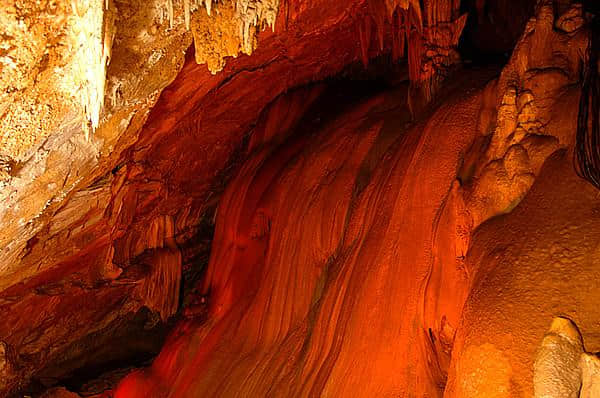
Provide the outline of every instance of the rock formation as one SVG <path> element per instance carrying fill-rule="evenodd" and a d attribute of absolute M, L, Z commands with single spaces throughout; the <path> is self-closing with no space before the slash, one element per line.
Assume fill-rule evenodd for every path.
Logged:
<path fill-rule="evenodd" d="M 582 337 L 576 326 L 568 319 L 558 317 L 553 320 L 551 327 L 544 338 L 536 356 L 534 367 L 534 397 L 558 397 L 592 397 L 600 393 L 600 366 L 600 360 L 596 355 L 584 352 Z"/>
<path fill-rule="evenodd" d="M 0 397 L 12 394 L 48 396 L 147 397 L 245 396 L 592 397 L 598 388 L 598 294 L 593 283 L 598 277 L 598 192 L 577 166 L 582 133 L 593 151 L 596 107 L 592 85 L 596 18 L 588 3 L 567 0 L 510 2 L 505 0 L 311 0 L 25 1 L 3 0 L 0 64 L 0 360 Z"/>
<path fill-rule="evenodd" d="M 581 373 L 579 366 L 583 353 L 583 344 L 580 333 L 569 320 L 562 318 L 555 318 L 538 351 L 534 365 L 534 397 L 578 397 L 582 386 Z"/>

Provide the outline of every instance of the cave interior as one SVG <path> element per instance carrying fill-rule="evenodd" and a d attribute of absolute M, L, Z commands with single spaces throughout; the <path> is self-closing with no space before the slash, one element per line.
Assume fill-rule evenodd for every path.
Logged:
<path fill-rule="evenodd" d="M 350 397 L 471 397 L 600 398 L 600 129 L 600 2 L 593 0 L 0 0 L 0 398 Z"/>

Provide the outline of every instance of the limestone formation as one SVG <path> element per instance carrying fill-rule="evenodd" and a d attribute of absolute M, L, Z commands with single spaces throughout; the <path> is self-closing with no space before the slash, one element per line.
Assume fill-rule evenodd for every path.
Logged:
<path fill-rule="evenodd" d="M 69 391 L 65 388 L 59 387 L 60 388 L 56 388 L 49 390 L 42 395 L 41 398 L 80 398 L 80 395 L 77 394 Z"/>
<path fill-rule="evenodd" d="M 582 398 L 591 398 L 599 396 L 600 392 L 600 360 L 597 355 L 587 353 L 583 353 L 579 364 L 581 371 L 582 385 L 579 397 Z"/>
<path fill-rule="evenodd" d="M 54 100 L 54 81 L 71 75 L 59 73 L 49 57 L 48 77 L 41 75 L 32 87 L 43 83 L 45 91 L 28 90 L 14 91 L 5 103 L 8 107 L 0 152 L 3 180 L 0 195 L 0 251 L 0 318 L 0 337 L 11 336 L 8 343 L 24 355 L 17 357 L 20 374 L 8 377 L 3 388 L 17 389 L 37 372 L 92 335 L 105 331 L 145 305 L 167 318 L 177 310 L 180 274 L 179 264 L 189 268 L 193 250 L 188 245 L 209 208 L 213 208 L 225 181 L 216 177 L 225 175 L 247 131 L 263 107 L 287 89 L 337 73 L 359 58 L 357 48 L 349 50 L 339 43 L 354 43 L 355 33 L 347 7 L 361 7 L 362 1 L 356 2 L 314 13 L 316 7 L 287 9 L 288 30 L 278 31 L 279 39 L 269 41 L 261 54 L 229 60 L 232 70 L 214 77 L 205 66 L 190 62 L 184 64 L 184 51 L 191 43 L 192 35 L 185 29 L 184 7 L 174 4 L 172 29 L 164 2 L 109 3 L 108 12 L 115 12 L 115 32 L 106 83 L 107 98 L 97 131 L 86 139 L 80 101 L 65 94 Z M 27 124 L 13 122 L 11 104 L 22 106 L 33 92 L 37 101 L 52 104 L 52 119 L 40 121 L 41 130 L 32 131 Z M 171 220 L 178 249 L 165 249 L 164 241 L 164 219 Z M 258 13 L 255 2 L 239 3 L 255 16 L 274 22 L 270 5 Z M 39 10 L 41 21 L 61 23 L 54 16 L 66 11 L 60 8 Z M 40 40 L 49 38 L 43 32 L 63 32 L 53 26 L 37 25 L 38 30 L 25 32 Z M 227 9 L 227 3 L 212 7 L 209 21 L 220 23 L 218 8 Z M 12 45 L 24 41 L 26 36 L 15 36 L 11 46 L 20 55 L 28 48 Z M 181 76 L 156 104 L 162 90 L 180 72 Z M 206 15 L 205 8 L 191 12 L 191 30 L 198 16 Z M 36 66 L 42 55 L 35 53 L 25 60 Z M 284 70 L 293 71 L 288 79 L 273 79 Z M 201 39 L 208 48 L 216 43 L 211 36 Z M 19 76 L 10 75 L 3 82 L 21 82 Z M 96 350 L 100 340 L 92 339 L 88 349 Z M 237 32 L 232 30 L 232 42 L 239 48 Z M 175 158 L 170 149 L 186 147 Z M 50 47 L 50 54 L 59 51 L 64 47 Z M 32 313 L 24 323 L 22 313 Z M 258 92 L 249 82 L 263 87 Z M 31 112 L 40 118 L 43 112 Z M 16 10 L 14 24 L 19 24 Z"/>
<path fill-rule="evenodd" d="M 599 277 L 600 216 L 597 190 L 577 176 L 573 163 L 582 79 L 594 59 L 586 55 L 594 37 L 592 3 L 567 0 L 165 0 L 0 0 L 0 317 L 0 396 L 191 397 L 205 396 L 280 397 L 592 397 L 598 394 L 600 294 L 593 284 Z"/>
<path fill-rule="evenodd" d="M 7 388 L 7 382 L 10 378 L 14 377 L 14 372 L 13 365 L 9 357 L 8 347 L 5 342 L 0 341 L 0 390 Z"/>
<path fill-rule="evenodd" d="M 581 334 L 573 322 L 565 318 L 558 317 L 553 320 L 551 327 L 546 334 L 536 355 L 534 366 L 534 397 L 541 398 L 575 397 L 584 398 L 596 397 L 600 392 L 600 360 L 596 355 L 585 352 Z"/>
<path fill-rule="evenodd" d="M 581 387 L 581 372 L 579 368 L 580 359 L 583 353 L 583 343 L 579 332 L 576 327 L 570 320 L 563 318 L 555 318 L 542 342 L 534 364 L 534 398 L 555 398 L 559 397 L 572 398 L 578 398 Z"/>
<path fill-rule="evenodd" d="M 489 144 L 485 150 L 484 160 L 480 161 L 479 168 L 473 171 L 465 187 L 465 199 L 475 227 L 494 216 L 512 211 L 530 189 L 545 160 L 560 146 L 566 144 L 567 137 L 552 131 L 549 125 L 560 106 L 559 96 L 578 80 L 581 60 L 577 53 L 585 48 L 586 42 L 581 35 L 553 30 L 554 20 L 552 2 L 540 2 L 537 16 L 529 21 L 525 32 L 498 80 L 498 85 L 489 89 L 496 92 L 496 103 L 495 122 L 482 127 L 481 134 L 489 138 Z M 574 12 L 569 10 L 561 18 L 568 18 Z M 549 51 L 553 53 L 553 57 L 548 56 Z"/>

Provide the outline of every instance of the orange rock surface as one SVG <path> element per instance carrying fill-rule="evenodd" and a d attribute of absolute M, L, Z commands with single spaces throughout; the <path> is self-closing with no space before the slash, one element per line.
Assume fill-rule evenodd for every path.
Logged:
<path fill-rule="evenodd" d="M 406 126 L 397 109 L 406 107 L 391 95 L 380 95 L 360 103 L 317 128 L 282 144 L 267 144 L 245 164 L 220 201 L 210 263 L 201 291 L 210 296 L 208 321 L 199 324 L 189 320 L 180 324 L 151 368 L 123 380 L 116 397 L 152 395 L 174 397 L 206 395 L 215 396 L 531 396 L 535 352 L 552 316 L 563 313 L 579 319 L 575 308 L 583 309 L 581 325 L 596 323 L 595 295 L 589 293 L 589 280 L 599 276 L 593 254 L 595 247 L 594 189 L 575 176 L 569 156 L 557 148 L 571 148 L 576 105 L 568 83 L 575 68 L 564 62 L 558 65 L 544 55 L 549 46 L 576 65 L 577 59 L 568 55 L 574 46 L 580 47 L 578 36 L 551 33 L 554 20 L 552 8 L 541 7 L 498 83 L 467 85 L 445 94 L 443 104 L 422 122 Z M 488 135 L 488 143 L 472 165 L 466 164 L 479 139 Z M 552 79 L 538 65 L 559 71 Z M 551 117 L 561 106 L 564 117 Z M 563 260 L 550 267 L 552 255 Z M 554 35 L 562 35 L 562 44 L 556 44 Z M 515 189 L 516 178 L 523 178 L 519 189 Z M 578 294 L 572 299 L 566 299 L 574 289 Z M 560 212 L 563 218 L 547 216 Z"/>

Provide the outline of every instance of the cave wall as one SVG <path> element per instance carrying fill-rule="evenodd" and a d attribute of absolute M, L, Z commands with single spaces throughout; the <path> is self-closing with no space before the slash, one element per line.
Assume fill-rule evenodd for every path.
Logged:
<path fill-rule="evenodd" d="M 312 135 L 305 135 L 275 148 L 267 147 L 248 160 L 219 203 L 216 233 L 203 292 L 210 297 L 207 323 L 182 322 L 151 368 L 130 374 L 121 384 L 116 396 L 142 396 L 151 392 L 163 396 L 228 395 L 325 396 L 532 396 L 534 355 L 554 315 L 576 315 L 579 309 L 594 305 L 595 299 L 583 281 L 596 278 L 594 219 L 593 189 L 575 175 L 570 157 L 577 105 L 578 55 L 587 42 L 583 30 L 571 28 L 577 7 L 557 16 L 551 2 L 540 5 L 499 79 L 491 80 L 487 74 L 470 70 L 471 85 L 455 76 L 456 87 L 445 94 L 441 105 L 422 122 L 406 126 L 395 110 L 404 106 L 387 96 L 376 96 L 322 126 Z M 592 309 L 577 318 L 587 328 L 597 320 Z M 571 299 L 562 299 L 572 291 L 580 292 Z M 574 259 L 561 250 L 575 251 Z M 562 217 L 548 217 L 561 210 Z M 597 343 L 590 334 L 590 348 Z"/>
<path fill-rule="evenodd" d="M 108 326 L 111 322 L 147 304 L 160 310 L 162 304 L 154 301 L 161 294 L 147 295 L 148 289 L 137 288 L 138 282 L 146 277 L 140 263 L 152 263 L 152 252 L 160 256 L 166 241 L 175 238 L 181 245 L 193 236 L 207 208 L 215 206 L 210 197 L 210 189 L 220 191 L 217 172 L 227 166 L 262 108 L 286 88 L 335 72 L 357 57 L 358 45 L 348 51 L 331 40 L 341 30 L 353 44 L 350 16 L 353 9 L 346 6 L 330 9 L 328 14 L 318 13 L 312 9 L 290 13 L 289 30 L 279 38 L 272 37 L 258 57 L 233 59 L 229 71 L 215 77 L 202 65 L 197 65 L 191 57 L 179 80 L 166 91 L 153 111 L 144 133 L 137 139 L 141 125 L 145 119 L 144 112 L 132 112 L 128 132 L 119 136 L 120 141 L 102 164 L 90 163 L 93 173 L 77 164 L 65 163 L 65 173 L 88 183 L 69 195 L 65 201 L 52 204 L 21 233 L 12 233 L 9 227 L 3 230 L 12 241 L 5 249 L 4 261 L 17 272 L 7 271 L 2 274 L 1 340 L 10 348 L 9 364 L 2 380 L 3 388 L 12 389 L 64 352 L 73 343 Z M 68 141 L 69 135 L 59 137 L 68 144 L 63 148 L 71 153 L 67 156 L 47 148 L 57 163 L 66 158 L 77 163 L 79 150 L 102 141 L 102 126 L 87 144 L 81 132 L 77 141 Z M 247 84 L 269 67 L 272 74 L 292 71 L 290 80 L 264 79 L 258 92 Z M 298 32 L 314 35 L 313 43 L 322 43 L 321 51 L 297 40 Z M 62 168 L 57 169 L 47 162 L 45 170 L 55 179 L 63 179 Z M 203 109 L 207 119 L 193 118 L 188 114 Z M 178 151 L 183 158 L 173 163 L 172 150 Z M 40 192 L 36 191 L 29 198 L 28 205 L 33 205 Z M 137 146 L 119 159 L 121 152 L 136 142 Z M 43 179 L 35 174 L 35 185 L 43 184 Z M 10 183 L 19 183 L 25 177 L 17 176 Z M 128 272 L 122 272 L 144 253 Z M 186 47 L 189 42 L 183 39 L 177 45 Z M 168 69 L 157 75 L 169 78 Z M 341 55 L 329 58 L 337 50 Z M 201 134 L 207 124 L 213 126 Z M 297 58 L 305 60 L 294 65 Z M 336 26 L 339 19 L 346 22 Z M 165 290 L 167 296 L 174 294 Z"/>
<path fill-rule="evenodd" d="M 59 129 L 37 148 L 43 155 L 30 158 L 21 169 L 9 162 L 11 173 L 3 189 L 18 206 L 6 202 L 5 240 L 1 286 L 1 341 L 8 347 L 3 370 L 2 391 L 12 390 L 24 384 L 41 369 L 67 355 L 78 345 L 95 344 L 89 337 L 128 317 L 142 306 L 147 306 L 167 317 L 173 313 L 173 306 L 167 303 L 177 294 L 175 289 L 156 290 L 143 281 L 156 277 L 160 280 L 178 279 L 179 264 L 191 255 L 183 249 L 195 235 L 223 189 L 223 181 L 236 168 L 236 159 L 243 158 L 247 138 L 262 108 L 287 89 L 333 75 L 362 57 L 356 21 L 366 17 L 365 2 L 357 1 L 353 3 L 295 2 L 282 9 L 277 34 L 267 30 L 260 34 L 263 45 L 253 56 L 231 59 L 221 74 L 213 75 L 205 65 L 197 64 L 194 52 L 189 52 L 183 67 L 184 51 L 191 41 L 185 30 L 183 10 L 176 6 L 174 28 L 160 27 L 151 33 L 159 40 L 143 46 L 137 29 L 147 32 L 147 15 L 133 5 L 130 13 L 124 12 L 120 21 L 129 28 L 119 30 L 112 50 L 115 58 L 108 67 L 109 88 L 121 80 L 111 77 L 121 72 L 126 74 L 113 102 L 108 101 L 101 125 L 86 140 L 79 114 L 68 120 L 69 130 Z M 147 60 L 147 51 L 159 51 L 164 55 L 153 70 L 131 62 Z M 161 47 L 166 37 L 172 43 L 173 59 Z M 183 253 L 164 257 L 174 241 Z M 178 79 L 163 92 L 157 104 L 158 94 L 182 67 Z M 173 271 L 148 274 L 148 269 L 160 268 L 162 263 Z M 367 57 L 376 57 L 380 51 L 374 47 Z M 130 76 L 138 66 L 144 73 Z M 51 190 L 39 190 L 46 183 Z"/>

